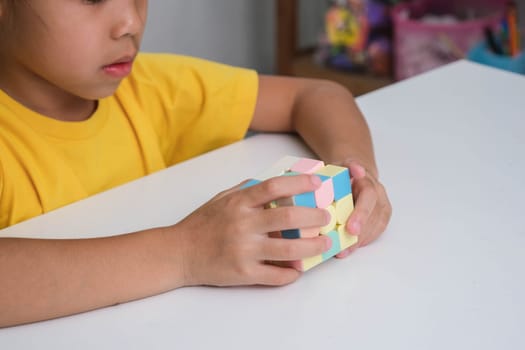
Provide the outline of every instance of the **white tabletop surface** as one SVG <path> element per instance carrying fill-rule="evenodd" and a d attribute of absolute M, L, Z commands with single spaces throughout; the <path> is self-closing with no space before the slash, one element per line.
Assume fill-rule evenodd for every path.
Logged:
<path fill-rule="evenodd" d="M 179 289 L 162 295 L 61 319 L 0 330 L 0 349 L 338 349 L 525 349 L 525 226 L 523 222 L 525 189 L 525 77 L 462 61 L 360 97 L 358 102 L 368 119 L 375 142 L 382 180 L 389 190 L 394 210 L 391 223 L 386 233 L 371 246 L 361 249 L 345 260 L 331 260 L 307 272 L 294 284 L 279 288 L 218 288 L 196 287 Z M 216 193 L 258 173 L 284 155 L 311 155 L 294 136 L 259 135 L 2 231 L 0 236 L 33 236 L 39 232 L 45 237 L 85 237 L 116 234 L 153 226 L 175 223 Z"/>

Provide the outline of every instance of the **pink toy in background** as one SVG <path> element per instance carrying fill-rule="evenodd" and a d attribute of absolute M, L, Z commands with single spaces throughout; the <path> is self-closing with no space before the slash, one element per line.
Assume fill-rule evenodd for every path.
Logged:
<path fill-rule="evenodd" d="M 500 20 L 506 0 L 463 0 L 459 1 L 447 0 L 417 0 L 409 3 L 402 3 L 394 7 L 392 16 L 394 25 L 394 45 L 395 79 L 401 80 L 427 71 L 462 58 L 477 44 L 484 39 L 484 28 L 496 28 Z"/>

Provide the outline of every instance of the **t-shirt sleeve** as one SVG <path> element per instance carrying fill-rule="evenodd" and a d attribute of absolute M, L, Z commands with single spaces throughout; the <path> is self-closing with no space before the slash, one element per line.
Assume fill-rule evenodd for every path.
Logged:
<path fill-rule="evenodd" d="M 258 91 L 258 76 L 255 71 L 200 59 L 184 56 L 165 54 L 141 54 L 134 67 L 134 71 L 129 83 L 137 102 L 143 105 L 159 138 L 159 143 L 167 164 L 170 165 L 223 146 L 242 139 L 246 133 L 254 113 Z"/>
<path fill-rule="evenodd" d="M 3 194 L 4 182 L 4 174 L 3 165 L 0 159 L 0 202 L 1 204 L 1 199 Z"/>

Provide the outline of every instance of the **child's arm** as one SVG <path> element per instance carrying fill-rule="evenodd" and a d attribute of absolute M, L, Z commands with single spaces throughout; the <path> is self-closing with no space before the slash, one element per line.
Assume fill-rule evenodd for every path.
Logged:
<path fill-rule="evenodd" d="M 161 292 L 181 285 L 183 281 L 180 260 L 181 256 L 175 235 L 169 235 L 165 229 L 156 229 L 133 234 L 99 239 L 69 240 L 16 239 L 7 238 L 0 239 L 0 317 L 0 327 L 48 319 L 120 303 Z"/>
<path fill-rule="evenodd" d="M 391 215 L 391 206 L 383 186 L 378 179 L 378 172 L 374 157 L 373 147 L 368 126 L 353 97 L 345 88 L 333 82 L 308 79 L 261 76 L 259 86 L 259 97 L 254 117 L 251 126 L 252 130 L 280 132 L 296 131 L 312 149 L 316 153 L 327 163 L 344 165 L 349 167 L 353 176 L 353 191 L 356 198 L 356 207 L 348 222 L 348 231 L 360 235 L 359 246 L 369 244 L 384 231 Z M 340 257 L 347 255 L 343 252 Z"/>
<path fill-rule="evenodd" d="M 320 237 L 292 240 L 270 238 L 267 233 L 298 227 L 319 227 L 327 224 L 329 219 L 325 210 L 301 207 L 285 207 L 266 211 L 263 205 L 276 199 L 317 189 L 321 182 L 316 176 L 300 175 L 296 177 L 278 177 L 245 189 L 237 187 L 220 194 L 175 225 L 114 237 L 80 240 L 0 239 L 0 327 L 37 321 L 81 312 L 145 297 L 183 286 L 194 285 L 248 285 L 255 284 L 278 285 L 290 283 L 299 277 L 300 273 L 293 269 L 266 264 L 265 261 L 296 260 L 320 254 L 328 250 L 331 243 L 328 237 Z"/>

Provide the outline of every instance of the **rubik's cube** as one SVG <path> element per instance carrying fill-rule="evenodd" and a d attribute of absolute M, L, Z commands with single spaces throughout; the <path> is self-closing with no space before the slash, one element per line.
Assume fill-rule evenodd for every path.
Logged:
<path fill-rule="evenodd" d="M 345 229 L 346 222 L 354 208 L 349 169 L 333 165 L 326 165 L 320 160 L 287 156 L 278 161 L 270 168 L 247 183 L 244 187 L 249 187 L 270 178 L 278 176 L 291 176 L 303 173 L 318 175 L 322 182 L 321 187 L 315 191 L 299 194 L 292 197 L 277 200 L 268 204 L 269 209 L 284 206 L 300 206 L 326 209 L 331 215 L 331 220 L 329 224 L 323 227 L 317 227 L 286 230 L 281 232 L 282 237 L 288 239 L 295 239 L 303 237 L 314 237 L 320 235 L 328 235 L 332 241 L 332 248 L 323 254 L 296 261 L 288 262 L 284 265 L 293 267 L 301 271 L 306 271 L 319 264 L 331 258 L 343 250 L 357 243 L 357 237 L 349 235 Z"/>

